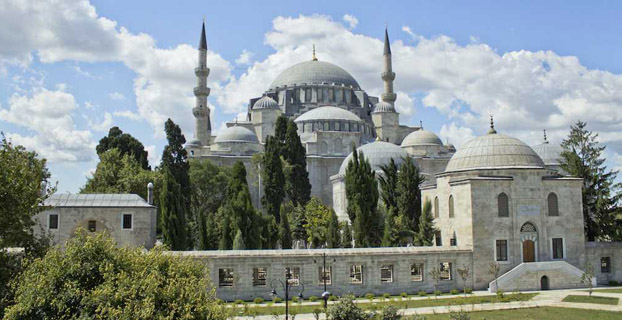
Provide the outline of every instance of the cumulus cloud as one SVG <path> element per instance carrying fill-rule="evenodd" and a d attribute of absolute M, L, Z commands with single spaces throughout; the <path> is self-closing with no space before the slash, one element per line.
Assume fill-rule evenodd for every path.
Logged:
<path fill-rule="evenodd" d="M 458 148 L 465 142 L 475 137 L 473 130 L 471 128 L 458 126 L 454 121 L 448 125 L 444 124 L 441 128 L 439 134 L 444 143 L 448 142 L 452 144 Z"/>
<path fill-rule="evenodd" d="M 349 14 L 345 14 L 343 17 L 343 20 L 349 24 L 350 29 L 354 29 L 358 24 L 359 21 L 358 20 L 355 16 Z"/>
<path fill-rule="evenodd" d="M 22 135 L 8 132 L 7 137 L 17 144 L 22 145 L 31 150 L 35 150 L 42 156 L 52 161 L 90 161 L 94 154 L 95 145 L 92 141 L 90 131 L 75 129 L 72 113 L 77 107 L 74 96 L 69 93 L 59 90 L 50 91 L 44 88 L 38 88 L 30 95 L 13 94 L 9 99 L 9 105 L 7 109 L 0 109 L 0 119 L 26 128 L 34 134 L 30 135 Z"/>
<path fill-rule="evenodd" d="M 236 64 L 241 65 L 246 65 L 250 64 L 253 53 L 248 51 L 245 48 L 242 53 L 240 55 L 235 61 Z"/>
<path fill-rule="evenodd" d="M 114 100 L 124 100 L 125 98 L 126 97 L 122 94 L 118 92 L 113 92 L 109 94 L 109 97 Z"/>
<path fill-rule="evenodd" d="M 113 112 L 113 115 L 116 117 L 121 117 L 136 121 L 141 121 L 142 119 L 139 115 L 135 113 L 128 110 L 124 110 L 126 111 L 117 111 Z"/>
<path fill-rule="evenodd" d="M 89 125 L 89 127 L 96 131 L 101 132 L 108 132 L 113 123 L 113 116 L 110 112 L 106 112 L 104 113 L 104 117 L 105 118 L 100 121 L 93 121 L 89 118 L 85 116 L 86 120 Z"/>

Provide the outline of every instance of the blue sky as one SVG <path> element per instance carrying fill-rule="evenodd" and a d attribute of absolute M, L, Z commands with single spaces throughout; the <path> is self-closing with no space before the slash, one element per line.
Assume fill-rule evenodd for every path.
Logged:
<path fill-rule="evenodd" d="M 46 157 L 61 192 L 76 192 L 97 163 L 94 146 L 112 124 L 137 137 L 150 149 L 152 164 L 157 164 L 164 142 L 161 123 L 169 116 L 181 124 L 188 138 L 192 137 L 193 72 L 202 17 L 206 18 L 209 55 L 211 96 L 215 129 L 244 110 L 245 101 L 258 95 L 283 68 L 309 58 L 311 43 L 317 44 L 319 58 L 345 67 L 371 95 L 380 93 L 381 40 L 384 24 L 388 24 L 393 48 L 399 109 L 402 123 L 419 124 L 460 146 L 466 139 L 485 132 L 488 114 L 495 114 L 499 130 L 516 136 L 531 144 L 539 143 L 542 129 L 547 129 L 553 141 L 559 142 L 567 133 L 569 125 L 581 117 L 608 146 L 608 165 L 617 168 L 622 166 L 622 28 L 622 1 L 519 1 L 394 1 L 372 2 L 350 1 L 100 1 L 64 0 L 59 2 L 9 0 L 0 6 L 0 72 L 0 130 L 16 141 Z"/>

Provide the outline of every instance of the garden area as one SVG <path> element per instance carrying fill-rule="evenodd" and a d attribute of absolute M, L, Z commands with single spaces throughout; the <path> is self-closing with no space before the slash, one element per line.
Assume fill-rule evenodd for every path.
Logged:
<path fill-rule="evenodd" d="M 404 320 L 497 320 L 582 320 L 587 319 L 610 320 L 617 320 L 622 318 L 622 313 L 615 312 L 596 310 L 550 307 L 539 307 L 537 308 L 532 308 L 505 310 L 483 311 L 468 313 L 439 314 L 412 316 L 403 317 Z"/>
<path fill-rule="evenodd" d="M 574 295 L 568 295 L 562 300 L 563 302 L 580 303 L 606 304 L 607 305 L 617 305 L 619 301 L 619 298 L 611 297 L 596 296 Z"/>

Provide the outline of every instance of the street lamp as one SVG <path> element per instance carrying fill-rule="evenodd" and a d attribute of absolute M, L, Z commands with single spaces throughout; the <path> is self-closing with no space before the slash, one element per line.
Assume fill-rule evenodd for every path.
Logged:
<path fill-rule="evenodd" d="M 290 282 L 291 278 L 291 272 L 286 269 L 285 282 L 278 279 L 273 279 L 271 282 L 271 289 L 272 287 L 271 294 L 275 297 L 277 294 L 275 286 L 275 282 L 279 284 L 283 287 L 285 295 L 285 320 L 288 320 L 288 316 L 289 310 L 288 304 L 290 288 L 292 287 L 292 283 Z M 299 299 L 303 299 L 304 285 L 299 282 L 299 284 L 301 287 L 300 293 L 298 295 Z"/>
<path fill-rule="evenodd" d="M 324 301 L 324 307 L 326 313 L 327 306 L 327 302 L 331 294 L 327 289 L 327 285 L 326 280 L 327 282 L 326 271 L 326 254 L 324 251 L 323 256 L 323 262 L 322 277 L 324 289 L 324 291 L 322 294 L 322 298 Z M 337 260 L 333 260 L 334 263 Z M 317 263 L 315 260 L 313 262 Z M 331 271 L 331 275 L 332 277 L 332 273 Z"/>

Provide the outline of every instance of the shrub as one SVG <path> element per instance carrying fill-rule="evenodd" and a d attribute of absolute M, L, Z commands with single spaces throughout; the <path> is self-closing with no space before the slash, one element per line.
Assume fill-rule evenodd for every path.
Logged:
<path fill-rule="evenodd" d="M 244 301 L 240 299 L 236 299 L 234 303 L 238 305 L 243 304 L 244 304 Z"/>
<path fill-rule="evenodd" d="M 470 294 L 471 294 L 473 290 L 471 289 L 473 288 L 466 288 L 465 291 L 465 293 Z"/>
<path fill-rule="evenodd" d="M 368 293 L 364 296 L 369 300 L 370 300 L 370 301 L 374 299 L 375 295 L 372 293 Z"/>
<path fill-rule="evenodd" d="M 402 319 L 402 315 L 399 311 L 397 307 L 390 305 L 384 307 L 379 315 L 379 320 L 398 320 Z"/>
<path fill-rule="evenodd" d="M 282 298 L 281 298 L 277 296 L 273 298 L 273 302 L 276 304 L 281 303 L 283 301 Z"/>
<path fill-rule="evenodd" d="M 401 292 L 400 295 L 401 297 L 405 298 L 409 295 L 405 292 Z"/>
<path fill-rule="evenodd" d="M 505 297 L 504 295 L 504 291 L 499 289 L 500 290 L 497 290 L 496 294 L 498 299 L 501 300 Z"/>
<path fill-rule="evenodd" d="M 435 296 L 438 296 L 442 294 L 443 293 L 439 290 L 435 290 L 434 293 Z"/>
<path fill-rule="evenodd" d="M 449 292 L 453 295 L 455 295 L 459 293 L 460 291 L 456 289 L 453 289 Z"/>
<path fill-rule="evenodd" d="M 318 297 L 316 296 L 310 296 L 308 300 L 311 302 L 314 302 L 318 300 Z"/>
<path fill-rule="evenodd" d="M 256 304 L 261 304 L 265 302 L 265 300 L 263 298 L 259 297 L 256 298 L 252 301 Z"/>
<path fill-rule="evenodd" d="M 332 305 L 328 308 L 327 315 L 329 319 L 334 320 L 369 320 L 369 316 L 359 307 L 353 302 L 354 297 L 351 295 L 347 295 L 341 297 L 338 302 Z"/>
<path fill-rule="evenodd" d="M 619 282 L 614 280 L 610 280 L 609 282 L 608 280 L 608 285 L 611 286 L 618 286 L 619 284 Z"/>
<path fill-rule="evenodd" d="M 470 320 L 471 318 L 469 314 L 463 311 L 458 311 L 460 312 L 450 312 L 449 318 L 452 320 Z"/>
<path fill-rule="evenodd" d="M 391 297 L 392 296 L 388 293 L 385 293 L 381 296 L 383 296 L 383 298 L 387 299 Z"/>
<path fill-rule="evenodd" d="M 428 295 L 427 292 L 423 291 L 419 291 L 418 294 L 419 296 L 424 297 Z"/>
<path fill-rule="evenodd" d="M 328 301 L 335 301 L 339 298 L 338 297 L 334 295 L 330 295 L 328 298 Z"/>
<path fill-rule="evenodd" d="M 298 303 L 300 300 L 301 299 L 297 296 L 295 296 L 291 298 L 292 302 Z"/>

